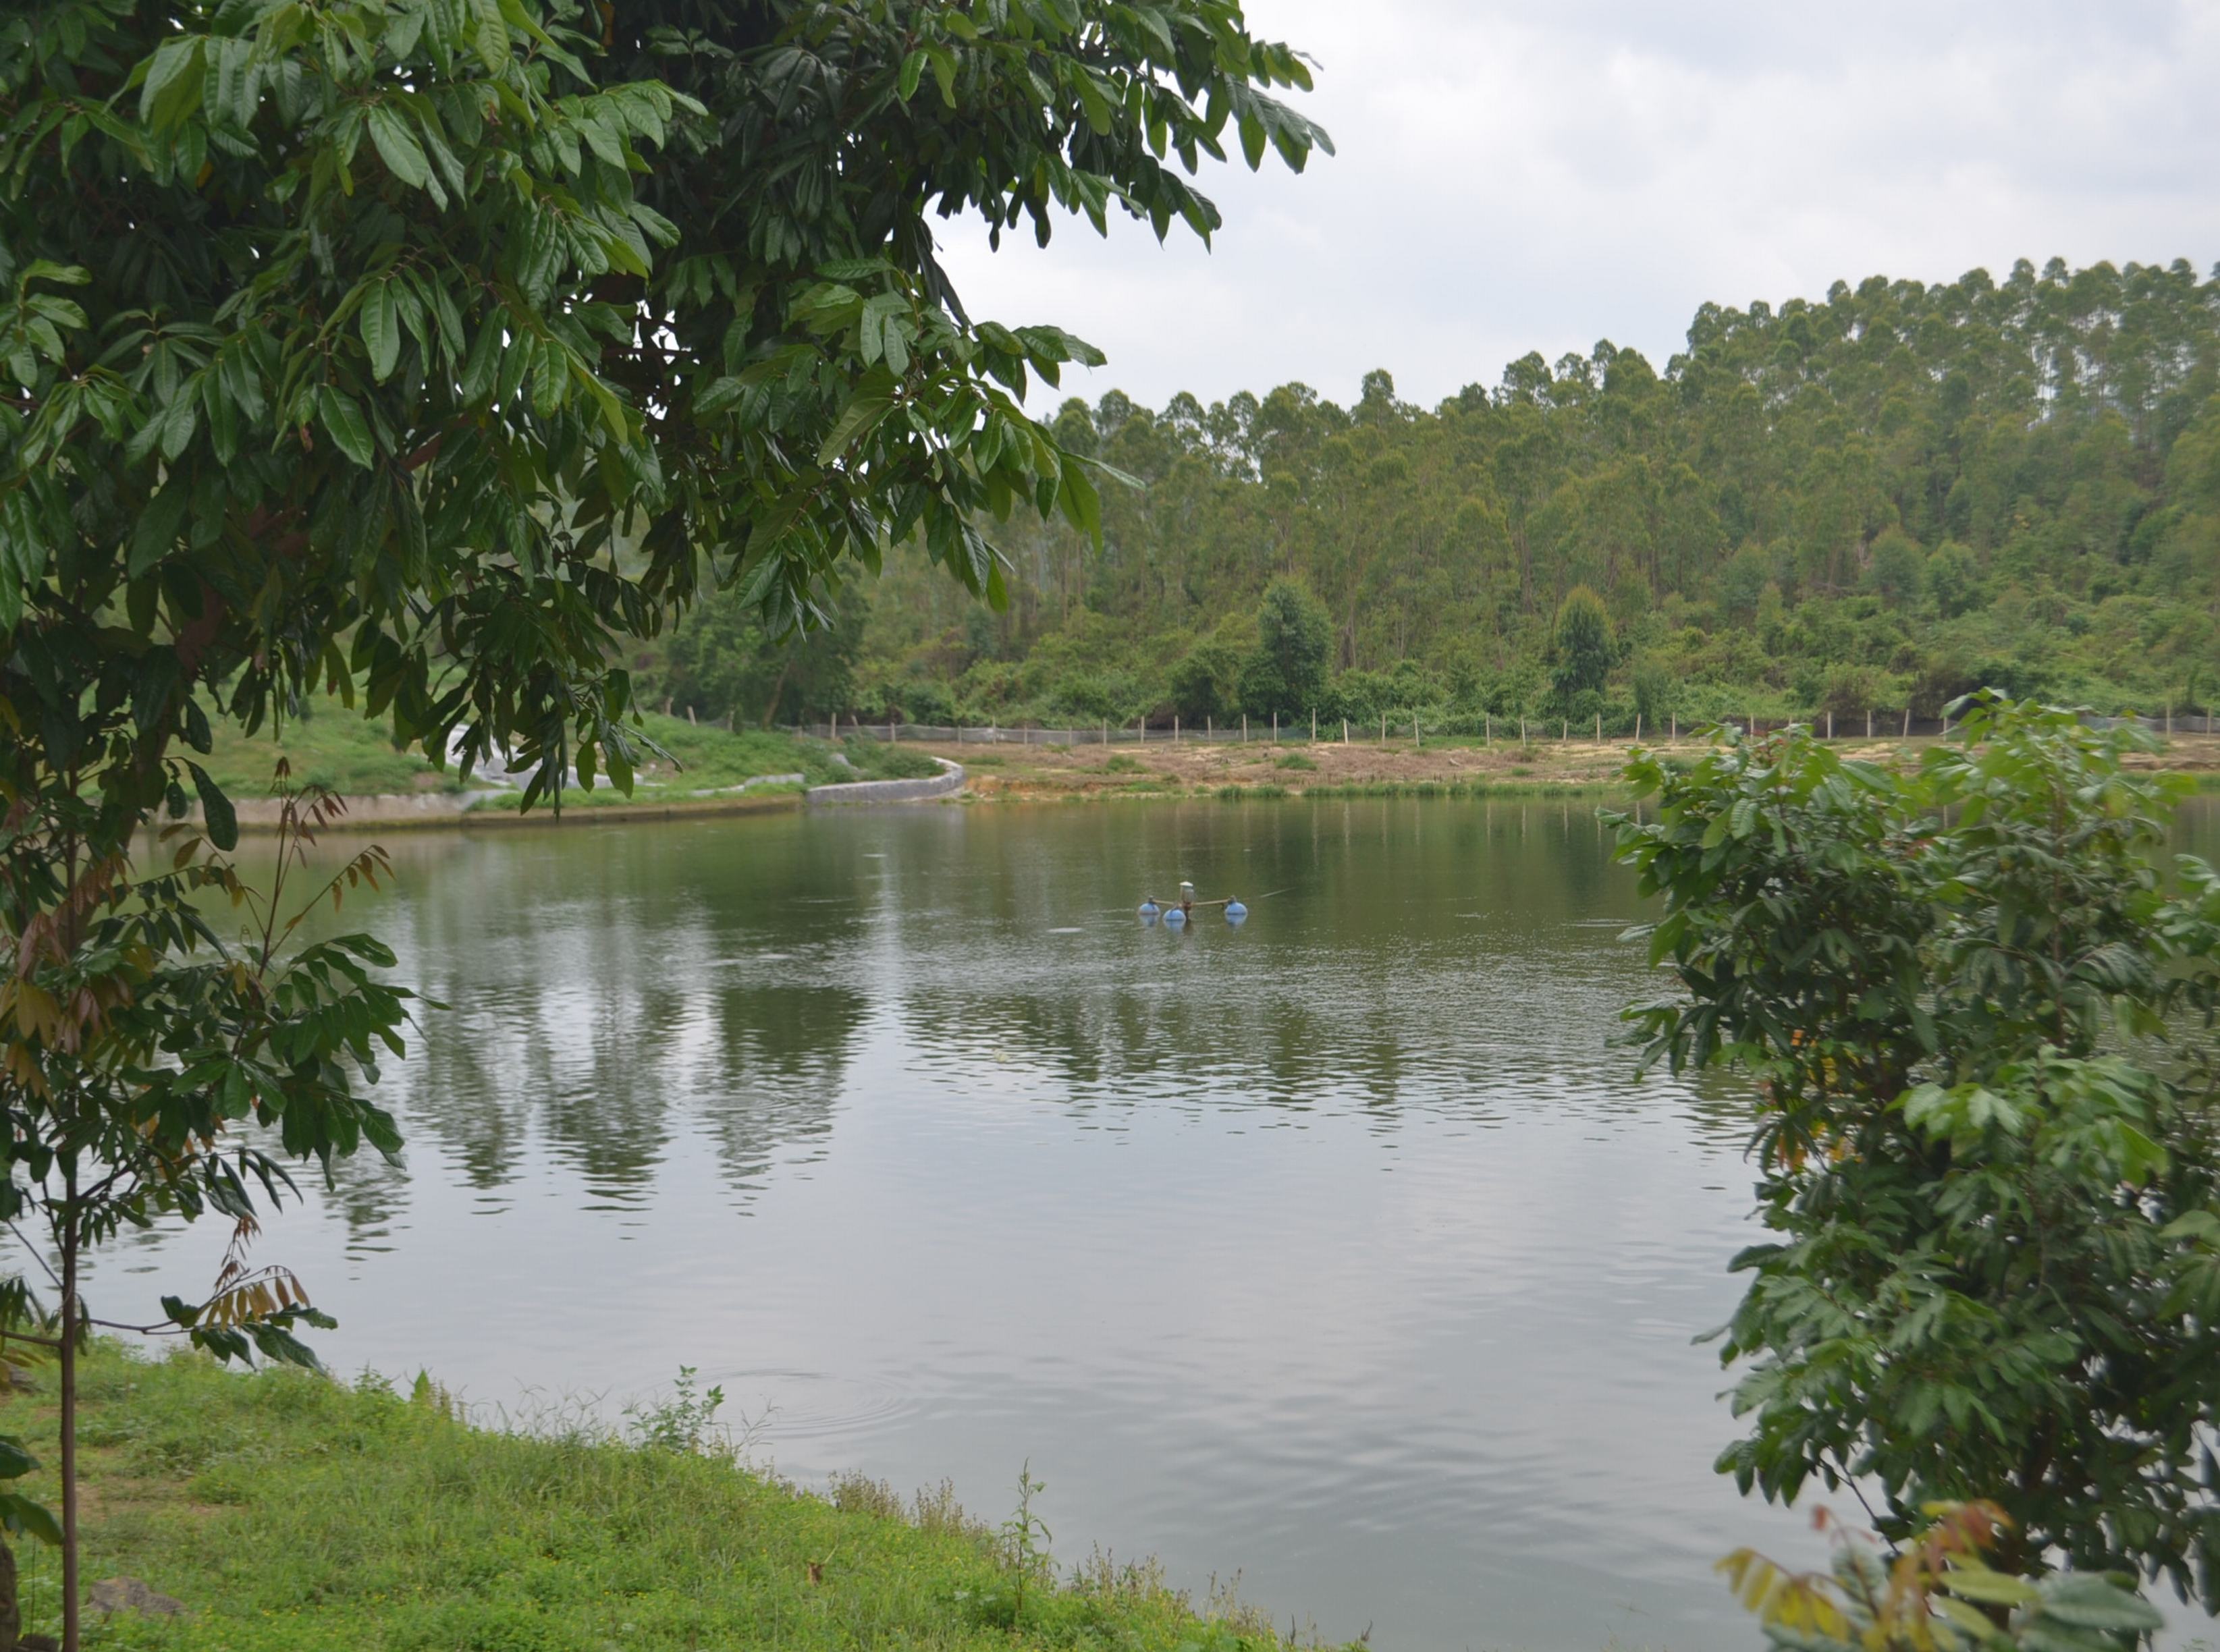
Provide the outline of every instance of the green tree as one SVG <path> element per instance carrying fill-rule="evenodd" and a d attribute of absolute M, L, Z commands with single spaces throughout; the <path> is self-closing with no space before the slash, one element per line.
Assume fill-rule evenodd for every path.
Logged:
<path fill-rule="evenodd" d="M 1677 683 L 1668 666 L 1653 658 L 1638 658 L 1631 674 L 1637 711 L 1646 730 L 1654 734 L 1668 729 L 1678 705 Z"/>
<path fill-rule="evenodd" d="M 1302 583 L 1280 579 L 1268 587 L 1257 611 L 1257 644 L 1240 678 L 1242 702 L 1252 716 L 1278 715 L 1289 719 L 1305 716 L 1324 702 L 1332 643 L 1332 623 L 1324 607 Z"/>
<path fill-rule="evenodd" d="M 1733 1401 L 1751 1431 L 1718 1460 L 1743 1488 L 1787 1501 L 1813 1481 L 1878 1487 L 1881 1531 L 1902 1538 L 1932 1500 L 1992 1499 L 2013 1522 L 1999 1564 L 2032 1574 L 2059 1556 L 2078 1570 L 2131 1569 L 2220 1605 L 2220 1506 L 2205 1455 L 2220 1358 L 2220 1168 L 2209 1014 L 2220 1001 L 2220 874 L 2186 858 L 2170 886 L 2155 870 L 2168 788 L 2123 768 L 2141 735 L 2089 731 L 2075 714 L 1986 695 L 1961 707 L 1963 742 L 1932 751 L 1914 775 L 1845 762 L 1801 732 L 1753 743 L 1732 738 L 1685 769 L 1640 756 L 1629 772 L 1653 818 L 1617 817 L 1621 856 L 1665 906 L 1649 941 L 1686 996 L 1629 1013 L 1657 1061 L 1749 1074 L 1761 1216 L 1773 1236 L 1735 1260 L 1753 1280 L 1727 1331 L 1723 1358 L 1744 1367 Z"/>
<path fill-rule="evenodd" d="M 330 687 L 442 762 L 502 751 L 536 770 L 526 807 L 577 776 L 626 784 L 643 747 L 619 639 L 654 633 L 712 577 L 758 606 L 775 634 L 819 625 L 842 583 L 912 538 L 974 594 L 1005 600 L 1003 564 L 984 532 L 1022 508 L 1101 539 L 1091 468 L 1021 410 L 1029 383 L 1099 355 L 1057 329 L 971 319 L 933 258 L 932 220 L 976 209 L 1000 232 L 1076 211 L 1101 228 L 1110 206 L 1208 236 L 1219 215 L 1186 178 L 1234 137 L 1252 167 L 1270 149 L 1297 167 L 1325 138 L 1269 90 L 1309 82 L 1295 53 L 1250 36 L 1234 0 L 1176 0 L 1144 13 L 1106 0 L 1018 0 L 965 10 L 919 0 L 833 8 L 787 0 L 705 11 L 691 0 L 446 4 L 445 0 L 33 0 L 0 22 L 0 923 L 17 1000 L 59 1007 L 6 1022 L 8 1163 L 41 1200 L 49 1164 L 91 1166 L 126 1138 L 73 1121 L 164 1106 L 180 1117 L 283 1119 L 284 1150 L 327 1160 L 369 1134 L 306 1033 L 279 1041 L 294 1059 L 251 1067 L 248 1044 L 172 1072 L 202 1033 L 165 972 L 188 968 L 181 932 L 109 946 L 97 913 L 179 909 L 168 895 L 123 895 L 140 828 L 198 794 L 216 847 L 229 846 L 231 807 L 195 762 L 217 716 L 254 728 Z M 180 1018 L 149 1037 L 163 1061 L 78 1071 L 112 1006 L 129 1001 Z M 78 1637 L 69 1427 L 65 1427 L 65 1644 Z M 69 1346 L 84 1318 L 65 1281 L 59 1332 Z"/>
<path fill-rule="evenodd" d="M 1191 725 L 1203 724 L 1208 719 L 1224 720 L 1238 714 L 1244 651 L 1221 630 L 1197 640 L 1171 669 L 1166 683 L 1174 708 Z"/>
<path fill-rule="evenodd" d="M 1609 613 L 1600 597 L 1586 586 L 1575 586 L 1559 606 L 1552 636 L 1553 684 L 1562 702 L 1584 692 L 1601 692 L 1616 658 L 1615 635 Z"/>
<path fill-rule="evenodd" d="M 1869 549 L 1865 583 L 1892 608 L 1917 601 L 1921 590 L 1925 557 L 1918 543 L 1897 528 L 1889 528 L 1876 537 Z"/>
<path fill-rule="evenodd" d="M 729 716 L 761 726 L 824 720 L 851 708 L 856 692 L 855 668 L 862 641 L 863 604 L 854 600 L 837 602 L 824 623 L 812 630 L 780 638 L 770 633 L 758 607 L 728 589 L 702 598 L 673 627 L 664 647 L 662 666 L 645 685 L 646 694 L 666 696 L 673 710 L 716 720 Z"/>
<path fill-rule="evenodd" d="M 1964 547 L 1947 541 L 1929 558 L 1924 570 L 1925 583 L 1939 612 L 1945 618 L 1953 618 L 1966 613 L 1975 605 L 1978 595 L 1978 568 Z"/>

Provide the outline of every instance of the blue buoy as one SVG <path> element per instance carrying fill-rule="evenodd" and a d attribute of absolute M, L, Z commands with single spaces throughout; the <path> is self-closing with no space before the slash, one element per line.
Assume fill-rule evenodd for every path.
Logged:
<path fill-rule="evenodd" d="M 1168 926 L 1183 926 L 1188 918 L 1185 911 L 1175 906 L 1164 913 L 1164 920 Z"/>
<path fill-rule="evenodd" d="M 1244 920 L 1248 913 L 1248 908 L 1238 898 L 1230 901 L 1225 908 L 1225 915 L 1229 922 L 1238 923 Z"/>
<path fill-rule="evenodd" d="M 1145 919 L 1157 916 L 1160 909 L 1151 898 L 1143 901 L 1138 909 L 1139 915 Z"/>

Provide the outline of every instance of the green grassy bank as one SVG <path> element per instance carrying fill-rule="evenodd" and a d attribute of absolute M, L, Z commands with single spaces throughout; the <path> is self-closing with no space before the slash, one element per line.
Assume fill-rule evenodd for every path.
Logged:
<path fill-rule="evenodd" d="M 427 1388 L 411 1399 L 372 1379 L 351 1387 L 295 1371 L 244 1376 L 193 1356 L 151 1364 L 108 1347 L 91 1358 L 84 1380 L 86 1578 L 132 1575 L 186 1605 L 175 1620 L 122 1614 L 93 1628 L 88 1645 L 135 1652 L 704 1652 L 738 1648 L 1090 1648 L 1232 1652 L 1284 1644 L 1261 1617 L 1236 1611 L 1205 1617 L 1149 1569 L 1096 1562 L 1053 1580 L 1045 1566 L 1021 1583 L 1004 1537 L 966 1518 L 945 1493 L 905 1503 L 883 1487 L 857 1479 L 821 1497 L 737 1468 L 723 1456 L 628 1444 L 577 1420 L 527 1436 L 471 1428 Z M 58 1569 L 51 1553 L 22 1543 L 26 1630 L 56 1629 Z M 40 1391 L 0 1406 L 0 1429 L 23 1433 L 52 1464 L 52 1373 Z M 50 1473 L 31 1488 L 52 1495 Z"/>
<path fill-rule="evenodd" d="M 939 772 L 931 760 L 914 749 L 860 738 L 836 743 L 762 729 L 730 730 L 649 713 L 640 720 L 645 732 L 669 757 L 651 756 L 638 769 L 633 797 L 628 798 L 602 782 L 590 793 L 572 791 L 564 797 L 565 808 L 670 801 L 722 792 L 764 776 L 801 774 L 808 786 L 863 779 L 914 777 Z M 387 728 L 327 696 L 310 701 L 306 714 L 249 737 L 218 723 L 212 753 L 203 761 L 213 776 L 236 801 L 265 795 L 280 756 L 289 761 L 295 782 L 321 785 L 351 797 L 460 789 L 454 770 L 435 771 L 421 753 L 395 751 Z"/>

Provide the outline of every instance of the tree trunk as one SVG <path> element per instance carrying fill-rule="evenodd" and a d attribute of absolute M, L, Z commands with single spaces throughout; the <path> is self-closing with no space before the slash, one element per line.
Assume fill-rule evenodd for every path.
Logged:
<path fill-rule="evenodd" d="M 16 1652 L 21 1631 L 21 1614 L 18 1596 L 16 1562 L 12 1551 L 3 1541 L 0 1541 L 0 1652 Z"/>
<path fill-rule="evenodd" d="M 63 1228 L 59 1364 L 59 1468 L 61 1485 L 63 1652 L 80 1652 L 80 1620 L 76 1416 L 77 1405 L 78 1253 L 78 1216 L 72 1208 Z M 75 1204 L 74 1176 L 68 1177 L 70 1200 Z"/>
<path fill-rule="evenodd" d="M 785 654 L 762 718 L 760 726 L 766 730 L 770 728 L 779 705 L 790 672 L 794 657 L 793 649 L 789 648 Z"/>

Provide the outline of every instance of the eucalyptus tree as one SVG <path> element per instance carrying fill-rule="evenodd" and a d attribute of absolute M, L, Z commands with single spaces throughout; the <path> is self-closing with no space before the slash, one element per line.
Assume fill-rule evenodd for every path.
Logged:
<path fill-rule="evenodd" d="M 1310 80 L 1297 53 L 1250 36 L 1237 0 L 30 0 L 0 16 L 0 917 L 14 1015 L 2 1032 L 9 1170 L 102 1161 L 122 1125 L 162 1116 L 196 1150 L 147 1166 L 168 1205 L 193 1209 L 190 1174 L 246 1115 L 275 1122 L 287 1152 L 326 1159 L 388 1131 L 352 1094 L 370 1052 L 335 1046 L 393 1029 L 370 978 L 332 987 L 331 1026 L 279 1035 L 302 1004 L 241 984 L 237 1037 L 202 1060 L 179 976 L 214 940 L 131 855 L 137 833 L 197 795 L 216 852 L 236 833 L 232 806 L 196 763 L 218 719 L 259 727 L 320 688 L 336 689 L 440 763 L 503 753 L 535 769 L 527 807 L 565 782 L 627 782 L 642 748 L 617 639 L 654 632 L 709 583 L 736 589 L 779 631 L 817 623 L 843 582 L 913 537 L 971 592 L 1003 599 L 990 525 L 1025 508 L 1100 533 L 1090 467 L 1022 410 L 1026 390 L 1097 352 L 1059 329 L 970 317 L 935 259 L 932 217 L 983 216 L 990 233 L 1119 211 L 1209 236 L 1219 215 L 1188 177 L 1229 149 L 1300 165 L 1325 136 L 1273 94 Z M 85 1316 L 65 1281 L 51 1334 L 72 1345 Z M 72 1541 L 65 1639 L 77 1637 Z M 116 935 L 157 912 L 171 928 Z M 124 1003 L 143 1021 L 109 1039 Z M 275 1035 L 286 1059 L 248 1062 Z"/>

